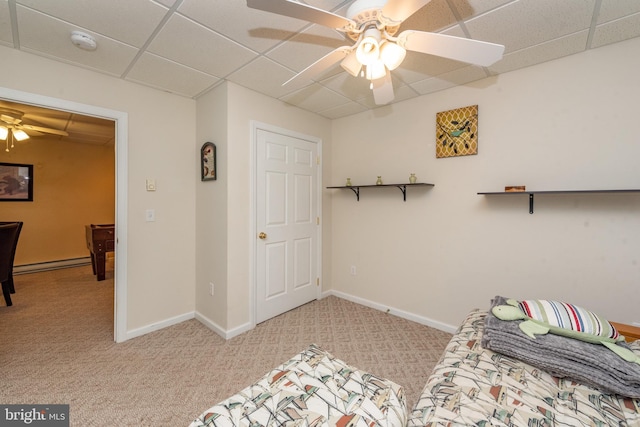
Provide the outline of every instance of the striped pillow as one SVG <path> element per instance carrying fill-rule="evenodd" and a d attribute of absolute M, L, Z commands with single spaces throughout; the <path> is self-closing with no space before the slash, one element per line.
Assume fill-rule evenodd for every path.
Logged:
<path fill-rule="evenodd" d="M 518 307 L 529 317 L 535 320 L 564 329 L 617 340 L 619 336 L 617 329 L 608 321 L 592 312 L 580 307 L 571 304 L 548 300 L 526 300 L 518 302 Z"/>

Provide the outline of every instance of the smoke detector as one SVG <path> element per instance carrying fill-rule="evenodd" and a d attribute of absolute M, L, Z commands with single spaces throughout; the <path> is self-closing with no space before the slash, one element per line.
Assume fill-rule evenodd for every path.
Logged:
<path fill-rule="evenodd" d="M 91 51 L 95 50 L 97 48 L 97 44 L 94 38 L 90 35 L 86 33 L 79 31 L 73 31 L 71 34 L 71 40 L 73 44 L 81 49 Z"/>

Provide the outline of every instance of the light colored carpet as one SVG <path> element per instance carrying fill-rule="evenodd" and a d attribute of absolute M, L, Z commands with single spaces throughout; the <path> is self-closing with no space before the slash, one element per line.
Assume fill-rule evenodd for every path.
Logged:
<path fill-rule="evenodd" d="M 335 297 L 315 301 L 260 324 L 253 330 L 226 341 L 194 319 L 120 344 L 113 343 L 113 275 L 109 274 L 106 281 L 97 282 L 88 266 L 15 276 L 16 294 L 12 295 L 14 303 L 12 307 L 0 306 L 0 401 L 4 404 L 69 404 L 71 426 L 186 426 L 204 410 L 247 386 L 313 342 L 351 365 L 387 378 L 405 387 L 409 408 L 415 403 L 432 369 L 450 338 L 449 334 Z"/>

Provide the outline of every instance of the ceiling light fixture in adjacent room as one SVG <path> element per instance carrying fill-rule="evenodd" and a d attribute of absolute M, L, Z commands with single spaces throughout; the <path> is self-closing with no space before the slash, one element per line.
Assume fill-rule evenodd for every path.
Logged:
<path fill-rule="evenodd" d="M 10 151 L 10 148 L 14 148 L 14 141 L 22 141 L 29 138 L 29 135 L 25 132 L 23 130 L 5 126 L 0 126 L 0 140 L 6 140 L 6 146 L 5 151 L 8 152 Z M 11 140 L 11 145 L 9 144 Z"/>

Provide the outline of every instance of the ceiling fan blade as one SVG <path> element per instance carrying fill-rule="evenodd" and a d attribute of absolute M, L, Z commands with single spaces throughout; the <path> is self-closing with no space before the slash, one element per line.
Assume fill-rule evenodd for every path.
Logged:
<path fill-rule="evenodd" d="M 4 114 L 0 114 L 0 121 L 1 121 L 7 124 L 14 125 L 20 124 L 22 120 L 20 118 L 16 118 L 11 115 Z"/>
<path fill-rule="evenodd" d="M 402 32 L 397 38 L 398 44 L 408 50 L 439 56 L 446 58 L 482 66 L 489 66 L 496 62 L 502 58 L 505 47 L 502 45 L 481 41 L 435 33 L 408 30 Z"/>
<path fill-rule="evenodd" d="M 385 105 L 394 100 L 394 94 L 392 81 L 391 76 L 389 71 L 387 69 L 385 77 L 378 79 L 372 81 L 372 87 L 374 98 L 374 100 L 377 105 Z"/>
<path fill-rule="evenodd" d="M 247 0 L 247 6 L 251 8 L 278 14 L 304 20 L 332 28 L 355 28 L 355 22 L 342 16 L 308 5 L 289 0 Z"/>
<path fill-rule="evenodd" d="M 288 84 L 293 81 L 300 80 L 310 79 L 336 63 L 344 59 L 349 54 L 353 47 L 343 46 L 332 51 L 309 66 L 284 83 L 283 86 Z"/>
<path fill-rule="evenodd" d="M 69 136 L 68 132 L 60 130 L 31 125 L 23 124 L 16 127 L 21 129 L 26 130 L 38 132 L 63 136 Z"/>
<path fill-rule="evenodd" d="M 396 25 L 398 25 L 432 0 L 388 0 L 382 9 L 382 14 L 385 19 Z"/>

